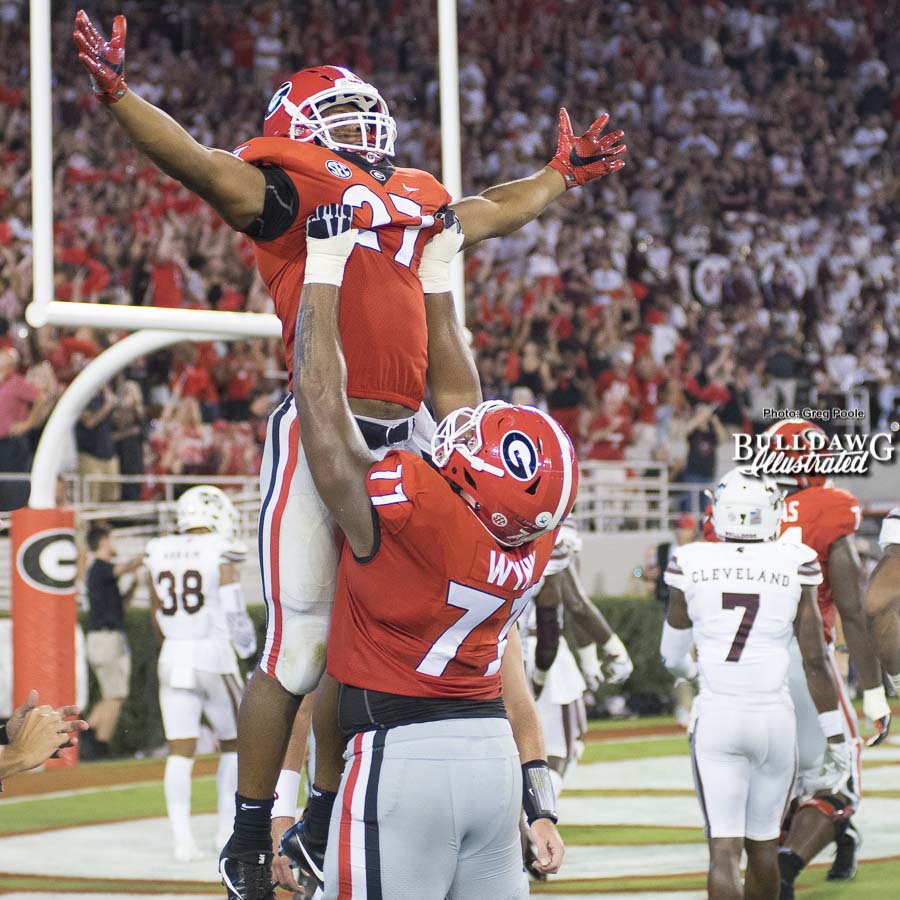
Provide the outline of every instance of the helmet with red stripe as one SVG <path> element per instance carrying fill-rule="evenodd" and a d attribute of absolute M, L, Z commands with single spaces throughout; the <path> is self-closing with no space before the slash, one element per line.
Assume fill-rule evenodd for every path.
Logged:
<path fill-rule="evenodd" d="M 556 529 L 573 508 L 578 486 L 578 469 L 574 448 L 566 433 L 553 418 L 533 407 L 511 405 L 498 401 L 487 401 L 474 408 L 462 408 L 451 413 L 440 423 L 432 440 L 433 459 L 441 474 L 458 489 L 484 527 L 497 541 L 508 546 L 518 546 Z"/>
<path fill-rule="evenodd" d="M 385 102 L 375 87 L 365 82 L 345 67 L 319 66 L 299 71 L 277 89 L 269 102 L 264 124 L 264 137 L 283 136 L 301 142 L 315 141 L 333 150 L 343 150 L 375 154 L 380 156 L 393 155 L 397 127 Z M 329 114 L 329 109 L 343 107 L 340 111 Z"/>
<path fill-rule="evenodd" d="M 826 453 L 823 449 L 828 446 L 828 437 L 821 427 L 805 419 L 795 418 L 780 421 L 770 426 L 764 433 L 768 440 L 768 453 L 775 455 L 783 455 L 792 460 L 802 460 L 814 455 Z M 773 476 L 778 483 L 786 487 L 797 487 L 804 488 L 823 485 L 827 479 L 826 475 L 805 472 L 794 474 L 779 473 Z"/>

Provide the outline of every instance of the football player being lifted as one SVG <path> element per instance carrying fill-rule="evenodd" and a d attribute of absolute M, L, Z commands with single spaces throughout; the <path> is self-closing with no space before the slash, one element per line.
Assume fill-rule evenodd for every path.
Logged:
<path fill-rule="evenodd" d="M 341 288 L 340 332 L 347 366 L 347 398 L 369 448 L 382 456 L 391 448 L 425 450 L 433 423 L 421 407 L 427 382 L 437 418 L 461 406 L 476 407 L 481 400 L 479 377 L 448 291 L 450 261 L 459 248 L 517 230 L 569 190 L 622 168 L 622 131 L 603 134 L 609 118 L 603 114 L 583 135 L 574 135 L 566 110 L 560 110 L 557 152 L 537 173 L 451 204 L 448 192 L 427 172 L 393 166 L 396 125 L 380 92 L 345 69 L 325 65 L 300 71 L 278 89 L 266 109 L 262 136 L 242 144 L 232 153 L 202 146 L 162 110 L 139 98 L 125 83 L 125 18 L 116 16 L 110 41 L 104 40 L 83 11 L 78 11 L 74 38 L 96 96 L 139 150 L 164 171 L 209 203 L 230 226 L 252 238 L 260 275 L 266 283 L 283 326 L 286 366 L 291 374 L 295 326 L 306 261 L 305 227 L 308 216 L 320 203 L 339 202 L 352 206 L 358 235 Z M 271 836 L 262 837 L 258 806 L 268 816 L 300 697 L 314 690 L 322 673 L 337 571 L 336 523 L 315 489 L 299 434 L 295 401 L 290 394 L 270 419 L 260 479 L 262 502 L 258 546 L 268 613 L 266 640 L 259 666 L 248 684 L 240 709 L 238 794 L 255 802 L 239 806 L 229 852 L 252 860 L 271 852 Z M 327 811 L 341 773 L 318 768 L 315 797 Z M 318 742 L 332 742 L 339 757 L 338 737 L 322 732 L 313 711 Z M 324 683 L 316 696 L 333 706 L 336 690 Z"/>
<path fill-rule="evenodd" d="M 231 834 L 237 775 L 237 710 L 244 687 L 237 658 L 252 659 L 257 651 L 256 635 L 244 602 L 237 565 L 246 557 L 247 549 L 237 538 L 237 512 L 228 497 L 217 487 L 202 485 L 188 489 L 176 502 L 177 533 L 148 541 L 145 562 L 151 577 L 154 630 L 162 642 L 158 663 L 160 709 L 169 751 L 165 767 L 164 786 L 168 815 L 173 833 L 176 861 L 187 861 L 201 856 L 190 829 L 191 774 L 202 715 L 206 717 L 220 743 L 221 754 L 217 777 L 218 811 L 216 842 L 219 849 Z"/>
<path fill-rule="evenodd" d="M 884 554 L 872 574 L 865 598 L 865 608 L 870 619 L 873 638 L 882 666 L 893 687 L 895 694 L 900 698 L 900 506 L 890 511 L 883 521 L 878 541 Z"/>
<path fill-rule="evenodd" d="M 783 501 L 776 483 L 734 470 L 725 475 L 716 488 L 711 518 L 718 542 L 700 542 L 678 547 L 668 563 L 664 578 L 670 589 L 670 602 L 660 646 L 665 665 L 676 677 L 694 678 L 699 672 L 700 692 L 693 705 L 690 733 L 696 792 L 704 814 L 710 850 L 709 900 L 772 900 L 779 891 L 778 842 L 782 816 L 790 797 L 796 773 L 797 733 L 788 675 L 792 645 L 797 644 L 817 723 L 828 739 L 812 788 L 835 792 L 850 776 L 851 754 L 838 707 L 838 698 L 828 663 L 815 590 L 823 579 L 815 549 L 789 540 L 777 540 Z M 739 867 L 743 849 L 748 853 L 746 880 L 742 886 Z M 697 664 L 690 655 L 691 643 L 697 644 Z"/>
<path fill-rule="evenodd" d="M 356 237 L 350 205 L 319 208 L 307 225 L 310 253 L 295 345 L 297 406 L 312 477 L 346 538 L 341 556 L 327 669 L 340 685 L 340 723 L 346 742 L 344 775 L 331 818 L 324 881 L 325 897 L 478 900 L 528 897 L 517 829 L 523 805 L 542 871 L 557 871 L 564 851 L 556 829 L 555 797 L 537 713 L 526 681 L 516 623 L 551 556 L 558 529 L 575 501 L 578 474 L 573 445 L 555 420 L 536 409 L 492 401 L 452 411 L 437 428 L 432 443 L 433 465 L 407 450 L 392 451 L 379 460 L 367 446 L 346 400 L 346 374 L 339 330 L 339 285 Z"/>
<path fill-rule="evenodd" d="M 863 691 L 864 711 L 877 728 L 869 743 L 875 744 L 886 738 L 890 723 L 890 710 L 883 687 L 881 669 L 870 638 L 863 597 L 864 573 L 853 539 L 861 520 L 859 503 L 851 493 L 833 486 L 822 474 L 807 473 L 776 477 L 786 492 L 781 533 L 815 549 L 824 577 L 817 591 L 829 661 L 839 693 L 844 730 L 854 752 L 853 774 L 840 791 L 815 797 L 807 782 L 814 781 L 826 748 L 826 737 L 819 724 L 803 673 L 797 648 L 793 647 L 790 680 L 797 718 L 799 754 L 798 796 L 786 824 L 786 834 L 779 858 L 782 879 L 781 900 L 793 899 L 795 879 L 804 866 L 832 841 L 837 845 L 836 857 L 827 877 L 833 881 L 853 878 L 860 838 L 851 818 L 859 803 L 861 786 L 859 753 L 862 745 L 854 709 L 835 661 L 835 616 L 839 614 L 845 641 Z M 828 439 L 823 430 L 807 420 L 797 419 L 779 422 L 768 429 L 773 451 L 799 462 L 810 461 Z"/>

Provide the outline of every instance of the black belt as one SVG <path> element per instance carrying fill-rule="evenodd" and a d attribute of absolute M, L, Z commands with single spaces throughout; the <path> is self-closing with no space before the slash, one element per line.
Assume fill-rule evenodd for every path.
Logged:
<path fill-rule="evenodd" d="M 414 424 L 412 419 L 402 420 L 394 425 L 386 425 L 357 417 L 356 422 L 369 449 L 376 449 L 403 443 L 409 440 L 413 432 Z"/>

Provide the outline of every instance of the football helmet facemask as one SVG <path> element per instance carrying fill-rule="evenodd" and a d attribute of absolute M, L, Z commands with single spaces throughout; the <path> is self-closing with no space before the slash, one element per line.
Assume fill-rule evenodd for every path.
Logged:
<path fill-rule="evenodd" d="M 390 114 L 386 103 L 374 86 L 365 82 L 345 67 L 320 66 L 301 70 L 280 86 L 270 100 L 264 124 L 264 137 L 283 136 L 301 142 L 315 141 L 331 149 L 373 154 L 380 157 L 393 155 L 397 125 Z M 341 139 L 336 134 L 346 128 L 356 128 L 358 140 L 347 140 L 346 133 Z M 351 105 L 355 110 L 328 115 L 328 110 L 338 105 Z"/>
<path fill-rule="evenodd" d="M 737 467 L 729 471 L 720 479 L 714 491 L 711 520 L 716 536 L 723 540 L 746 541 L 772 541 L 778 536 L 784 503 L 782 491 L 771 478 L 757 476 Z"/>
<path fill-rule="evenodd" d="M 813 455 L 827 455 L 827 451 L 822 449 L 828 445 L 828 438 L 824 430 L 818 425 L 801 418 L 784 419 L 768 427 L 764 433 L 769 439 L 768 453 L 783 455 L 792 460 L 800 460 Z M 810 473 L 784 474 L 780 473 L 772 475 L 778 484 L 788 488 L 822 486 L 827 480 L 827 475 Z"/>
<path fill-rule="evenodd" d="M 443 476 L 457 488 L 485 529 L 500 543 L 509 546 L 518 546 L 556 529 L 571 510 L 577 493 L 578 469 L 574 448 L 566 433 L 554 419 L 534 407 L 508 405 L 500 401 L 487 401 L 474 408 L 461 408 L 449 414 L 438 426 L 432 440 L 433 461 Z"/>
<path fill-rule="evenodd" d="M 199 485 L 185 491 L 176 502 L 176 522 L 178 532 L 184 533 L 196 528 L 204 527 L 227 539 L 232 539 L 236 536 L 238 523 L 237 511 L 228 496 L 219 488 L 209 485 Z"/>

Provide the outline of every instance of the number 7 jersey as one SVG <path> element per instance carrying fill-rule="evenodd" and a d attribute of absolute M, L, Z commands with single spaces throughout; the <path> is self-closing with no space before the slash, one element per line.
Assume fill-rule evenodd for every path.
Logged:
<path fill-rule="evenodd" d="M 821 584 L 822 574 L 815 550 L 805 545 L 779 541 L 756 543 L 692 543 L 677 548 L 665 572 L 665 583 L 684 592 L 697 650 L 702 691 L 719 695 L 738 695 L 743 698 L 786 693 L 790 646 L 794 633 L 793 627 L 803 586 Z"/>
<path fill-rule="evenodd" d="M 392 452 L 369 470 L 367 486 L 377 520 L 376 545 L 370 560 L 357 560 L 347 544 L 341 556 L 328 651 L 327 671 L 345 685 L 404 696 L 469 700 L 493 700 L 501 695 L 500 669 L 509 631 L 528 603 L 529 590 L 539 581 L 553 549 L 555 532 L 518 547 L 502 547 L 490 536 L 461 497 L 435 469 L 414 453 Z"/>

